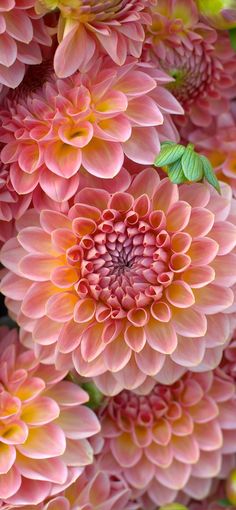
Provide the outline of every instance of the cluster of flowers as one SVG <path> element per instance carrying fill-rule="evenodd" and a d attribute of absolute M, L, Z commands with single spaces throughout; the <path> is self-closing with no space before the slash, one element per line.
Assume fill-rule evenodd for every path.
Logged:
<path fill-rule="evenodd" d="M 225 481 L 236 466 L 236 57 L 233 38 L 236 25 L 236 0 L 10 0 L 0 0 L 0 248 L 1 276 L 0 287 L 9 316 L 0 327 L 0 510 L 152 510 L 161 508 L 220 510 Z M 186 143 L 191 157 L 185 161 L 189 175 L 194 175 L 194 150 L 212 166 L 219 181 L 217 190 L 204 177 L 188 179 L 180 173 L 175 181 L 165 167 L 153 166 L 163 146 L 181 152 Z M 231 487 L 223 505 L 236 504 L 236 489 Z"/>

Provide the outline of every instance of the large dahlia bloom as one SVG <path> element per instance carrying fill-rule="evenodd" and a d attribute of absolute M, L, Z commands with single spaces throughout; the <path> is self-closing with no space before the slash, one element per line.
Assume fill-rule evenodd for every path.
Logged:
<path fill-rule="evenodd" d="M 169 79 L 163 72 L 144 65 L 139 65 L 133 59 L 120 68 L 107 59 L 100 59 L 90 72 L 85 74 L 78 73 L 64 80 L 56 79 L 54 75 L 39 89 L 25 96 L 20 96 L 18 100 L 9 98 L 5 99 L 5 109 L 0 112 L 2 123 L 0 139 L 5 145 L 1 152 L 2 163 L 10 165 L 10 179 L 13 187 L 18 194 L 27 194 L 39 186 L 50 198 L 59 202 L 71 198 L 78 187 L 79 171 L 82 167 L 95 176 L 107 179 L 115 177 L 123 166 L 124 154 L 132 160 L 141 164 L 152 164 L 160 148 L 159 139 L 178 139 L 178 134 L 169 115 L 182 113 L 182 109 L 174 97 L 160 85 Z"/>
<path fill-rule="evenodd" d="M 235 196 L 236 194 L 236 149 L 235 145 L 236 135 L 236 113 L 235 109 L 236 105 L 234 101 L 231 106 L 230 112 L 222 113 L 212 125 L 205 129 L 197 129 L 188 134 L 188 140 L 194 143 L 199 152 L 206 155 L 211 162 L 219 180 L 229 183 Z"/>
<path fill-rule="evenodd" d="M 236 433 L 235 415 L 236 411 L 235 385 L 231 379 L 219 370 L 196 374 L 188 372 L 174 384 L 168 387 L 157 383 L 148 395 L 142 396 L 125 390 L 116 396 L 107 400 L 100 412 L 102 431 L 105 441 L 101 464 L 114 471 L 121 472 L 134 492 L 143 490 L 156 506 L 178 501 L 181 496 L 180 491 L 189 497 L 201 500 L 209 494 L 213 480 L 220 472 L 223 454 L 227 448 L 231 448 L 231 453 L 236 451 L 235 437 Z"/>
<path fill-rule="evenodd" d="M 87 439 L 99 431 L 100 425 L 94 413 L 88 408 L 82 405 L 89 399 L 87 393 L 76 385 L 68 381 L 63 381 L 67 371 L 58 371 L 52 366 L 42 366 L 36 359 L 32 351 L 24 349 L 19 343 L 16 330 L 9 331 L 4 327 L 0 327 L 0 503 L 16 505 L 38 504 L 50 495 L 56 494 L 72 483 L 83 472 L 83 466 L 90 464 L 93 459 L 93 450 Z"/>
<path fill-rule="evenodd" d="M 181 123 L 189 119 L 197 126 L 208 126 L 212 119 L 228 109 L 228 98 L 235 96 L 234 86 L 235 82 L 236 62 L 235 53 L 231 46 L 228 33 L 217 33 L 215 30 L 199 21 L 199 16 L 195 2 L 191 0 L 175 0 L 171 1 L 159 0 L 156 6 L 152 8 L 153 16 L 152 23 L 148 30 L 147 40 L 144 51 L 144 57 L 163 69 L 176 80 L 167 86 L 182 105 L 185 111 L 185 117 L 177 120 Z"/>
<path fill-rule="evenodd" d="M 37 15 L 34 10 L 35 0 L 1 0 L 0 7 L 0 92 L 3 85 L 12 88 L 16 88 L 22 81 L 25 73 L 26 65 L 33 64 L 39 64 L 42 60 L 41 45 L 51 45 L 51 40 L 44 22 L 41 16 Z"/>
<path fill-rule="evenodd" d="M 234 252 L 236 241 L 236 220 L 232 210 L 231 188 L 224 184 L 221 197 L 206 184 L 183 185 L 179 188 L 167 179 L 161 181 L 156 171 L 150 167 L 134 178 L 127 192 L 111 194 L 102 189 L 86 188 L 77 193 L 75 204 L 65 216 L 58 211 L 43 210 L 40 214 L 33 210 L 27 212 L 16 224 L 19 234 L 6 242 L 1 251 L 1 262 L 8 270 L 2 280 L 1 290 L 7 297 L 6 303 L 11 314 L 25 331 L 31 332 L 37 355 L 44 361 L 56 362 L 58 366 L 74 367 L 82 376 L 97 377 L 103 392 L 117 393 L 125 387 L 131 389 L 143 383 L 149 375 L 165 383 L 173 382 L 188 368 L 195 370 L 205 370 L 219 363 L 224 345 L 231 333 L 230 319 L 235 307 L 232 287 L 236 279 L 236 256 Z M 28 344 L 27 333 L 22 333 L 24 343 Z"/>
<path fill-rule="evenodd" d="M 144 28 L 151 20 L 150 14 L 147 13 L 150 0 L 106 0 L 106 2 L 99 0 L 36 0 L 36 10 L 41 13 L 51 9 L 59 8 L 60 12 L 60 16 L 58 30 L 58 35 L 59 45 L 56 51 L 54 60 L 55 72 L 60 77 L 65 77 L 69 76 L 79 69 L 85 69 L 92 66 L 98 56 L 102 53 L 108 54 L 116 64 L 123 65 L 128 55 L 131 55 L 137 58 L 140 56 L 145 35 Z"/>

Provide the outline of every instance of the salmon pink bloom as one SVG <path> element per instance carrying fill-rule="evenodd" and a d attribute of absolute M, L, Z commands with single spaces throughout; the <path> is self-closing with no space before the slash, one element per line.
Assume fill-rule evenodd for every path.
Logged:
<path fill-rule="evenodd" d="M 89 399 L 87 393 L 76 385 L 68 381 L 63 381 L 67 371 L 58 371 L 52 366 L 41 365 L 36 359 L 32 350 L 25 350 L 18 341 L 16 329 L 11 331 L 1 326 L 0 331 L 0 501 L 14 506 L 18 505 L 37 504 L 49 496 L 60 492 L 78 478 L 86 465 L 91 464 L 93 457 L 93 450 L 87 438 L 97 433 L 100 427 L 98 420 L 95 415 L 89 408 L 82 405 Z"/>
<path fill-rule="evenodd" d="M 34 8 L 35 4 L 35 0 L 1 0 L 0 11 L 0 92 L 3 85 L 11 88 L 15 88 L 20 84 L 23 79 L 27 65 L 38 64 L 42 61 L 41 45 L 49 46 L 51 43 L 51 38 L 48 33 L 47 28 L 41 16 L 36 14 Z"/>
<path fill-rule="evenodd" d="M 98 56 L 105 53 L 109 55 L 117 65 L 123 65 L 128 55 L 131 55 L 137 58 L 141 56 L 142 47 L 145 36 L 144 28 L 151 20 L 150 14 L 148 14 L 148 5 L 151 0 L 108 0 L 104 1 L 92 0 L 36 0 L 36 10 L 41 13 L 46 12 L 52 9 L 58 8 L 60 12 L 60 16 L 58 30 L 58 35 L 59 45 L 56 51 L 54 61 L 55 71 L 58 76 L 63 78 L 69 76 L 79 69 L 85 69 L 92 66 Z"/>
<path fill-rule="evenodd" d="M 188 368 L 199 371 L 214 367 L 219 363 L 224 345 L 231 335 L 231 315 L 235 310 L 233 285 L 236 279 L 236 219 L 231 209 L 233 202 L 230 188 L 223 184 L 221 197 L 209 185 L 198 183 L 177 187 L 166 178 L 161 181 L 156 171 L 150 167 L 135 177 L 127 191 L 111 194 L 102 189 L 84 188 L 76 195 L 76 202 L 66 215 L 54 210 L 28 211 L 16 223 L 18 235 L 6 242 L 1 251 L 1 262 L 8 270 L 2 280 L 1 290 L 7 297 L 6 303 L 11 314 L 25 331 L 31 332 L 37 355 L 43 360 L 70 369 L 73 365 L 80 375 L 96 377 L 103 393 L 116 393 L 125 387 L 131 389 L 141 385 L 150 375 L 165 383 L 173 382 Z M 27 345 L 27 333 L 23 334 Z"/>
<path fill-rule="evenodd" d="M 227 32 L 218 33 L 212 28 L 200 21 L 196 3 L 192 0 L 175 0 L 171 1 L 159 0 L 152 10 L 152 23 L 148 30 L 147 40 L 144 51 L 144 58 L 150 60 L 165 71 L 176 80 L 167 86 L 185 109 L 185 117 L 178 119 L 181 124 L 189 119 L 195 126 L 208 126 L 212 119 L 216 118 L 221 112 L 225 112 L 229 106 L 229 98 L 235 96 L 236 56 L 231 46 Z"/>
<path fill-rule="evenodd" d="M 236 410 L 235 385 L 232 379 L 219 370 L 200 373 L 188 372 L 171 386 L 156 384 L 150 393 L 144 396 L 125 390 L 108 400 L 100 411 L 102 433 L 105 440 L 101 463 L 109 469 L 120 471 L 134 491 L 144 491 L 157 507 L 179 500 L 182 492 L 188 497 L 200 500 L 208 496 L 211 490 L 213 480 L 220 472 L 224 453 L 231 447 L 231 452 L 236 452 L 235 436 L 236 432 L 235 416 Z"/>
<path fill-rule="evenodd" d="M 1 152 L 2 163 L 10 165 L 10 179 L 13 187 L 18 194 L 26 194 L 34 190 L 37 185 L 53 200 L 62 201 L 73 196 L 78 186 L 78 172 L 82 167 L 94 176 L 109 180 L 118 174 L 122 167 L 125 153 L 128 158 L 140 164 L 152 164 L 160 147 L 159 138 L 178 140 L 178 134 L 169 115 L 183 112 L 178 102 L 161 84 L 170 79 L 163 72 L 146 65 L 138 64 L 133 59 L 120 68 L 107 59 L 100 59 L 90 72 L 85 74 L 77 73 L 70 78 L 63 80 L 52 77 L 39 89 L 25 96 L 20 96 L 18 100 L 9 98 L 5 99 L 5 109 L 0 112 L 2 123 L 0 138 L 4 146 Z"/>

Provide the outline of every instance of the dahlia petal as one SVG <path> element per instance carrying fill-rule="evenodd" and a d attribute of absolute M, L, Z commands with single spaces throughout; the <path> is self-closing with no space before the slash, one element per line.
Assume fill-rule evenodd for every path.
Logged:
<path fill-rule="evenodd" d="M 31 21 L 28 15 L 22 10 L 17 9 L 17 11 L 13 10 L 6 13 L 4 16 L 6 23 L 6 30 L 9 35 L 14 39 L 26 43 L 31 43 L 33 36 L 33 26 Z"/>
<path fill-rule="evenodd" d="M 173 327 L 170 323 L 162 323 L 151 318 L 145 326 L 145 331 L 148 344 L 155 350 L 161 353 L 166 354 L 170 354 L 176 349 L 177 343 L 177 337 L 175 331 Z"/>
<path fill-rule="evenodd" d="M 207 330 L 207 321 L 205 315 L 193 309 L 189 309 L 187 313 L 183 310 L 179 310 L 175 309 L 172 318 L 173 324 L 177 333 L 185 337 L 200 337 L 205 335 Z"/>
<path fill-rule="evenodd" d="M 187 225 L 188 224 L 191 212 L 191 207 L 187 202 L 179 201 L 175 204 L 174 204 L 169 208 L 166 219 L 167 219 L 167 230 L 171 232 L 174 232 L 183 230 Z"/>
<path fill-rule="evenodd" d="M 130 101 L 126 110 L 126 113 L 129 119 L 133 122 L 138 126 L 156 126 L 163 123 L 164 119 L 162 114 L 154 100 L 147 96 L 138 97 L 134 98 Z M 145 117 L 144 119 L 143 112 L 145 110 Z"/>
<path fill-rule="evenodd" d="M 14 446 L 1 443 L 0 448 L 0 475 L 2 475 L 6 473 L 10 470 L 14 463 L 16 458 L 16 451 L 14 447 Z"/>
<path fill-rule="evenodd" d="M 154 476 L 155 474 L 155 468 L 154 464 L 149 461 L 144 455 L 134 466 L 126 470 L 126 478 L 129 484 L 134 487 L 138 489 L 142 489 L 146 488 Z"/>
<path fill-rule="evenodd" d="M 143 328 L 138 328 L 134 326 L 130 325 L 129 327 L 128 325 L 124 333 L 124 337 L 127 344 L 130 348 L 136 352 L 141 352 L 146 342 L 146 336 Z"/>
<path fill-rule="evenodd" d="M 131 358 L 129 362 L 121 371 L 117 372 L 116 373 L 116 378 L 118 382 L 121 386 L 123 388 L 132 389 L 136 388 L 141 385 L 145 381 L 146 377 L 146 375 L 140 371 L 133 356 L 131 356 Z"/>
<path fill-rule="evenodd" d="M 73 196 L 74 196 L 78 188 L 79 183 L 80 179 L 79 172 L 68 179 L 66 179 L 53 173 L 46 168 L 40 171 L 39 183 L 43 191 L 53 200 L 57 202 L 62 202 L 68 200 Z"/>
<path fill-rule="evenodd" d="M 16 238 L 12 238 L 5 242 L 5 243 L 2 248 L 0 253 L 1 257 L 0 258 L 2 265 L 11 271 L 12 271 L 22 277 L 18 269 L 18 264 L 20 259 L 26 254 L 25 250 L 21 247 L 17 239 Z"/>
<path fill-rule="evenodd" d="M 185 491 L 189 496 L 199 500 L 203 499 L 207 497 L 210 491 L 212 482 L 210 479 L 202 479 L 194 478 L 192 475 L 191 477 L 187 484 L 186 483 Z"/>
<path fill-rule="evenodd" d="M 37 377 L 29 377 L 31 378 L 26 378 L 20 385 L 15 393 L 15 396 L 19 398 L 21 401 L 25 402 L 35 398 L 37 396 L 45 389 L 45 383 L 41 378 Z"/>
<path fill-rule="evenodd" d="M 63 253 L 64 253 L 71 248 L 73 249 L 73 247 L 76 243 L 76 237 L 73 232 L 66 228 L 58 228 L 52 232 L 51 235 L 52 244 L 58 252 Z"/>
<path fill-rule="evenodd" d="M 177 491 L 175 491 L 165 487 L 161 484 L 155 479 L 153 479 L 148 488 L 148 493 L 152 501 L 158 506 L 162 506 L 170 503 L 175 501 L 177 498 Z"/>
<path fill-rule="evenodd" d="M 75 440 L 67 438 L 67 443 L 66 450 L 62 457 L 61 457 L 64 462 L 69 466 L 78 466 L 78 464 L 81 466 L 85 466 L 92 463 L 93 459 L 93 450 L 89 443 L 86 439 Z"/>
<path fill-rule="evenodd" d="M 44 154 L 45 162 L 46 166 L 54 173 L 59 176 L 67 179 L 71 177 L 77 173 L 81 166 L 82 158 L 81 151 L 77 147 L 73 147 L 60 141 L 56 142 L 53 142 L 46 146 Z"/>
<path fill-rule="evenodd" d="M 219 259 L 215 259 L 212 264 L 212 268 L 211 266 L 192 266 L 186 269 L 186 270 L 183 275 L 183 279 L 190 287 L 195 288 L 199 288 L 207 286 L 210 283 L 214 280 L 215 280 L 215 274 L 214 267 L 213 269 L 214 263 Z"/>
<path fill-rule="evenodd" d="M 210 234 L 211 238 L 212 238 L 216 241 L 219 246 L 218 256 L 219 255 L 225 255 L 228 253 L 235 247 L 236 243 L 236 227 L 232 223 L 225 221 L 221 221 L 223 222 L 217 221 L 219 222 L 215 222 Z"/>
<path fill-rule="evenodd" d="M 19 445 L 27 439 L 28 433 L 28 429 L 25 423 L 22 421 L 18 419 L 19 420 L 14 420 L 14 422 L 13 423 L 9 423 L 4 426 L 3 425 L 3 430 L 1 440 L 4 443 L 11 445 Z"/>
<path fill-rule="evenodd" d="M 33 253 L 25 256 L 21 260 L 19 265 L 20 269 L 24 275 L 30 279 L 38 281 L 43 282 L 49 279 L 51 272 L 58 264 L 58 260 L 51 256 L 47 254 L 41 254 L 37 253 L 37 254 Z"/>
<path fill-rule="evenodd" d="M 11 88 L 15 88 L 19 86 L 19 85 L 22 81 L 24 77 L 25 72 L 25 68 L 24 64 L 23 64 L 17 60 L 16 60 L 13 65 L 11 65 L 8 69 L 6 66 L 0 65 L 0 76 L 1 84 Z"/>
<path fill-rule="evenodd" d="M 17 238 L 23 248 L 29 252 L 38 253 L 52 253 L 51 243 L 50 236 L 40 228 L 36 227 L 27 227 L 19 232 Z"/>
<path fill-rule="evenodd" d="M 217 450 L 217 451 L 208 452 L 204 451 L 200 451 L 200 457 L 197 463 L 193 466 L 192 467 L 192 474 L 193 476 L 201 479 L 206 478 L 213 478 L 217 476 L 220 470 L 221 466 L 221 452 Z"/>
<path fill-rule="evenodd" d="M 106 369 L 111 371 L 116 372 L 124 368 L 128 363 L 130 359 L 132 350 L 122 341 L 120 337 L 116 338 L 118 339 L 113 340 L 110 344 L 106 346 L 103 356 L 104 358 L 104 362 Z"/>
<path fill-rule="evenodd" d="M 65 215 L 57 211 L 49 210 L 43 210 L 40 215 L 40 222 L 43 229 L 50 234 L 52 232 L 57 229 L 66 229 L 71 230 L 71 222 L 69 218 Z"/>
<path fill-rule="evenodd" d="M 183 437 L 177 436 L 173 436 L 171 444 L 172 445 L 174 457 L 181 462 L 188 464 L 196 464 L 199 459 L 200 452 L 197 440 L 195 439 L 194 435 L 191 435 Z"/>
<path fill-rule="evenodd" d="M 1 285 L 1 290 L 4 294 L 6 296 L 18 301 L 23 299 L 27 291 L 31 285 L 31 282 L 28 280 L 17 276 L 16 274 L 12 273 L 7 273 L 2 280 Z"/>
<path fill-rule="evenodd" d="M 164 446 L 153 442 L 149 446 L 145 448 L 145 453 L 149 461 L 154 464 L 165 469 L 166 469 L 171 465 L 173 458 L 173 452 L 172 445 L 168 445 Z"/>
<path fill-rule="evenodd" d="M 56 74 L 61 78 L 64 78 L 73 74 L 77 69 L 82 67 L 83 64 L 85 67 L 92 57 L 95 50 L 95 44 L 93 40 L 85 29 L 82 23 L 76 24 L 62 40 L 57 48 L 54 58 L 54 66 Z M 82 48 L 86 48 L 86 52 L 83 51 Z"/>
<path fill-rule="evenodd" d="M 156 210 L 162 210 L 167 213 L 172 206 L 177 202 L 179 198 L 178 189 L 177 185 L 173 184 L 169 179 L 163 179 L 160 183 L 153 197 L 153 209 Z"/>
<path fill-rule="evenodd" d="M 169 302 L 173 305 L 179 308 L 187 308 L 193 305 L 195 301 L 195 297 L 189 285 L 184 282 L 179 280 L 180 281 L 174 280 L 176 281 L 172 282 L 170 286 L 166 288 L 165 294 Z"/>
<path fill-rule="evenodd" d="M 40 481 L 40 483 L 36 480 L 32 480 L 29 482 L 26 478 L 22 477 L 19 489 L 8 499 L 9 503 L 15 505 L 25 505 L 30 504 L 28 505 L 36 504 L 36 505 L 42 502 L 49 494 L 52 485 L 48 482 Z"/>
<path fill-rule="evenodd" d="M 130 187 L 128 191 L 132 194 L 134 198 L 139 198 L 141 194 L 145 194 L 150 198 L 151 198 L 160 181 L 159 177 L 156 171 L 152 168 L 147 168 L 142 172 L 138 173 L 134 178 Z"/>
<path fill-rule="evenodd" d="M 18 449 L 21 454 L 32 459 L 46 459 L 52 457 L 56 457 L 61 455 L 64 453 L 66 446 L 65 438 L 64 434 L 59 426 L 51 423 L 39 428 L 34 428 L 30 429 L 28 437 L 24 444 L 18 445 Z"/>
<path fill-rule="evenodd" d="M 30 174 L 25 172 L 21 169 L 17 163 L 15 163 L 11 165 L 10 170 L 10 174 L 11 182 L 16 192 L 21 195 L 22 194 L 26 194 L 32 192 L 36 187 L 38 183 L 39 179 L 39 169 L 35 170 L 34 172 Z"/>
<path fill-rule="evenodd" d="M 148 428 L 144 426 L 140 426 L 136 425 L 136 427 L 134 427 L 132 432 L 133 436 L 133 441 L 134 439 L 135 444 L 141 448 L 147 447 L 151 443 L 152 439 L 152 434 L 151 429 Z"/>
<path fill-rule="evenodd" d="M 206 428 L 205 424 L 196 423 L 194 429 L 194 434 L 197 440 L 201 450 L 208 451 L 213 451 L 218 449 L 222 447 L 223 441 L 222 432 L 219 423 L 215 420 L 208 421 L 208 426 L 209 434 L 206 435 Z"/>
<path fill-rule="evenodd" d="M 233 429 L 235 425 L 235 419 L 236 403 L 235 401 L 232 401 L 228 402 L 224 402 L 219 405 L 219 416 L 218 420 L 220 425 L 223 429 Z"/>
<path fill-rule="evenodd" d="M 28 174 L 32 173 L 40 167 L 41 161 L 41 157 L 39 149 L 36 143 L 32 143 L 34 144 L 29 144 L 22 147 L 18 158 L 19 167 L 25 172 Z"/>
<path fill-rule="evenodd" d="M 67 469 L 65 464 L 62 460 L 58 458 L 42 459 L 31 459 L 26 457 L 22 455 L 18 455 L 16 465 L 21 475 L 31 480 L 40 480 L 47 481 L 60 484 L 65 483 L 68 474 Z"/>
<path fill-rule="evenodd" d="M 140 459 L 142 455 L 142 450 L 137 446 L 135 444 L 132 440 L 129 434 L 123 432 L 120 436 L 113 439 L 111 441 L 110 447 L 113 455 L 120 466 L 124 467 L 128 467 L 135 466 Z"/>
<path fill-rule="evenodd" d="M 13 466 L 7 473 L 3 474 L 1 474 L 0 479 L 0 498 L 2 499 L 6 499 L 10 497 L 15 494 L 18 490 L 21 484 L 21 477 L 18 470 Z"/>
<path fill-rule="evenodd" d="M 187 365 L 189 367 L 193 367 L 198 366 L 201 362 L 204 356 L 205 350 L 205 342 L 203 338 L 187 338 L 179 336 L 178 339 L 178 344 L 175 351 L 172 353 L 171 357 L 174 362 L 184 367 Z"/>
<path fill-rule="evenodd" d="M 60 266 L 62 267 L 57 267 L 52 271 L 51 275 L 51 279 L 52 283 L 58 287 L 62 288 L 68 288 L 70 287 L 78 281 L 78 272 L 73 268 L 66 266 Z"/>
<path fill-rule="evenodd" d="M 188 464 L 184 464 L 176 460 L 174 460 L 169 467 L 165 470 L 158 468 L 157 467 L 155 476 L 158 481 L 166 487 L 175 490 L 179 490 L 183 488 L 186 484 L 190 476 L 191 470 L 191 466 Z"/>
<path fill-rule="evenodd" d="M 194 429 L 194 423 L 192 418 L 188 412 L 188 409 L 185 413 L 183 410 L 183 413 L 181 417 L 173 421 L 172 426 L 172 432 L 175 436 L 182 437 L 192 434 L 192 433 Z"/>
<path fill-rule="evenodd" d="M 47 390 L 46 395 L 57 402 L 61 406 L 72 406 L 82 404 L 88 402 L 89 398 L 88 394 L 81 388 L 73 383 L 69 381 L 62 381 L 56 384 L 58 385 L 52 387 Z"/>
<path fill-rule="evenodd" d="M 231 287 L 235 282 L 236 276 L 235 278 L 236 272 L 236 254 L 230 253 L 221 257 L 217 257 L 212 263 L 211 265 L 215 273 L 214 283 L 223 287 Z"/>
<path fill-rule="evenodd" d="M 98 419 L 91 409 L 87 407 L 83 406 L 79 406 L 75 407 L 61 410 L 59 418 L 58 417 L 57 422 L 63 430 L 66 436 L 70 439 L 81 439 L 89 437 L 100 431 L 100 425 Z"/>
<path fill-rule="evenodd" d="M 137 163 L 142 164 L 153 164 L 156 156 L 160 149 L 160 144 L 158 134 L 154 127 L 150 127 L 147 135 L 146 129 L 141 127 L 134 127 L 132 130 L 132 134 L 128 141 L 123 144 L 123 149 L 126 156 L 131 160 Z"/>
<path fill-rule="evenodd" d="M 105 349 L 106 343 L 102 339 L 102 335 L 104 327 L 103 325 L 98 323 L 94 323 L 89 327 L 87 329 L 82 336 L 81 347 L 81 353 L 84 360 L 88 362 L 93 361 Z"/>
<path fill-rule="evenodd" d="M 36 401 L 26 404 L 23 409 L 21 416 L 25 423 L 31 426 L 37 426 L 44 425 L 54 420 L 58 417 L 60 413 L 60 409 L 57 403 L 53 400 L 47 397 L 41 396 Z"/>
<path fill-rule="evenodd" d="M 78 298 L 73 293 L 69 292 L 62 292 L 59 294 L 53 295 L 48 299 L 46 307 L 46 313 L 48 317 L 59 322 L 65 322 L 73 318 L 74 308 L 77 302 Z"/>
<path fill-rule="evenodd" d="M 110 119 L 105 119 L 100 121 L 94 128 L 94 136 L 101 139 L 113 142 L 126 142 L 130 138 L 132 131 L 131 125 L 128 119 L 121 115 L 117 115 L 117 116 Z"/>
<path fill-rule="evenodd" d="M 14 63 L 17 57 L 17 46 L 15 41 L 5 32 L 0 34 L 0 64 L 4 66 L 9 67 Z"/>
<path fill-rule="evenodd" d="M 33 283 L 27 291 L 23 300 L 21 308 L 22 312 L 27 316 L 33 319 L 37 319 L 43 317 L 46 311 L 46 305 L 49 298 L 55 294 L 55 289 L 54 285 L 50 282 L 39 282 Z"/>
<path fill-rule="evenodd" d="M 58 345 L 57 343 L 58 351 L 62 353 L 62 354 L 66 354 L 72 352 L 79 344 L 81 340 L 82 335 L 84 331 L 84 324 L 79 325 L 78 323 L 74 322 L 74 320 L 71 320 L 63 326 L 58 338 Z"/>
<path fill-rule="evenodd" d="M 212 239 L 211 238 L 203 237 L 204 238 L 200 238 L 193 241 L 189 250 L 188 254 L 191 258 L 192 262 L 193 265 L 197 265 L 197 266 L 209 264 L 214 259 L 218 252 L 219 247 L 217 243 Z"/>
<path fill-rule="evenodd" d="M 183 374 L 186 370 L 186 367 L 182 367 L 174 362 L 173 362 L 171 358 L 165 357 L 164 361 L 163 366 L 155 378 L 156 380 L 162 384 L 168 384 L 168 385 L 172 384 L 178 380 Z"/>
<path fill-rule="evenodd" d="M 217 417 L 219 413 L 218 407 L 214 401 L 206 395 L 196 404 L 190 407 L 189 411 L 190 411 L 192 417 L 196 423 L 204 423 Z"/>
<path fill-rule="evenodd" d="M 146 344 L 142 350 L 137 354 L 135 354 L 135 358 L 138 368 L 145 374 L 151 376 L 155 376 L 161 369 L 164 363 L 165 358 L 164 355 L 156 351 L 154 351 L 146 342 Z"/>
<path fill-rule="evenodd" d="M 196 302 L 195 306 L 198 311 L 208 314 L 215 314 L 225 310 L 232 304 L 234 299 L 232 290 L 230 289 L 219 287 L 217 285 L 209 284 L 207 289 L 201 288 L 203 289 L 196 289 L 194 293 Z"/>
<path fill-rule="evenodd" d="M 212 227 L 214 223 L 214 214 L 210 211 L 206 209 L 198 207 L 196 207 L 192 209 L 189 222 L 186 228 L 186 231 L 190 234 L 192 238 L 199 237 L 207 235 L 212 228 Z"/>
<path fill-rule="evenodd" d="M 79 346 L 72 354 L 72 358 L 76 371 L 81 375 L 85 377 L 93 377 L 97 376 L 101 374 L 105 371 L 103 359 L 101 355 L 99 356 L 93 361 L 88 362 L 84 360 L 81 354 L 81 350 Z"/>
<path fill-rule="evenodd" d="M 117 175 L 123 165 L 124 157 L 121 145 L 118 143 L 105 141 L 103 140 L 94 138 L 83 150 L 82 157 L 82 163 L 85 169 L 90 173 L 95 176 L 105 178 L 111 178 Z"/>
<path fill-rule="evenodd" d="M 235 453 L 235 439 L 236 435 L 235 430 L 225 430 L 223 436 L 222 454 L 230 454 Z"/>

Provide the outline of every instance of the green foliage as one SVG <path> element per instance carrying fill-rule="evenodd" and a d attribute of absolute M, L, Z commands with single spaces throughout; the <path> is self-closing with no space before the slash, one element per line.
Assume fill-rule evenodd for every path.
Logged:
<path fill-rule="evenodd" d="M 206 157 L 195 152 L 193 144 L 189 144 L 186 146 L 172 142 L 166 141 L 161 144 L 161 150 L 154 163 L 155 166 L 162 167 L 166 171 L 169 178 L 173 183 L 178 184 L 186 182 L 200 182 L 205 179 L 208 182 L 220 193 L 220 186 L 210 162 Z"/>
<path fill-rule="evenodd" d="M 89 401 L 86 405 L 92 409 L 97 409 L 101 403 L 104 397 L 103 395 L 96 386 L 93 382 L 84 382 L 86 383 L 82 383 L 81 386 L 89 395 Z"/>
<path fill-rule="evenodd" d="M 229 500 L 225 499 L 222 499 L 217 502 L 217 503 L 224 508 L 227 508 L 231 506 L 231 504 Z"/>
<path fill-rule="evenodd" d="M 229 36 L 232 48 L 236 51 L 236 28 L 233 28 L 229 30 Z"/>
<path fill-rule="evenodd" d="M 161 507 L 160 510 L 187 510 L 187 506 L 186 508 L 184 505 L 177 503 L 172 503 Z"/>

